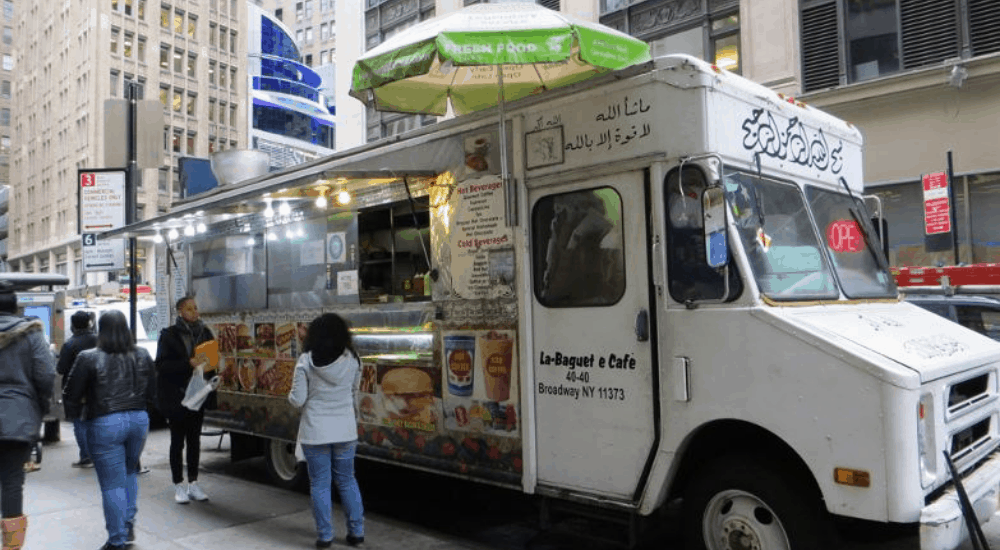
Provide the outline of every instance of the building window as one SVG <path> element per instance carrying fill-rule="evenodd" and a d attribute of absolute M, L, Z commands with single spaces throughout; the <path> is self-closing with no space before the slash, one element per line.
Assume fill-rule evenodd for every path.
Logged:
<path fill-rule="evenodd" d="M 110 52 L 114 54 L 118 54 L 118 46 L 120 30 L 112 28 L 111 31 Z"/>
<path fill-rule="evenodd" d="M 320 0 L 320 11 L 324 13 L 332 11 L 334 8 L 334 0 Z"/>
<path fill-rule="evenodd" d="M 133 46 L 134 40 L 134 35 L 131 33 L 125 33 L 124 38 L 123 49 L 123 53 L 125 57 L 130 58 L 132 57 Z"/>
<path fill-rule="evenodd" d="M 146 39 L 143 37 L 139 37 L 137 45 L 137 58 L 140 63 L 145 63 L 146 57 L 145 53 L 146 51 Z"/>
<path fill-rule="evenodd" d="M 274 12 L 275 18 L 280 21 L 284 20 L 283 19 L 283 9 L 281 8 L 276 8 Z"/>
<path fill-rule="evenodd" d="M 220 102 L 219 107 L 218 118 L 218 122 L 223 125 L 225 124 L 226 116 L 227 104 L 224 102 Z"/>
<path fill-rule="evenodd" d="M 314 38 L 313 28 L 308 26 L 305 30 L 305 39 L 306 43 L 312 43 Z"/>
<path fill-rule="evenodd" d="M 125 15 L 130 16 L 132 15 L 132 9 L 133 7 L 132 0 L 124 0 L 124 11 Z"/>
<path fill-rule="evenodd" d="M 11 81 L 7 80 L 3 80 L 0 84 L 0 98 L 7 99 L 11 99 Z"/>
<path fill-rule="evenodd" d="M 216 148 L 215 139 L 212 137 L 210 137 L 208 143 L 208 149 L 210 154 L 216 152 Z"/>
<path fill-rule="evenodd" d="M 187 60 L 187 76 L 191 78 L 196 78 L 196 72 L 197 58 L 196 54 L 189 53 Z"/>
<path fill-rule="evenodd" d="M 188 132 L 186 139 L 186 143 L 187 147 L 186 151 L 188 155 L 194 155 L 195 151 L 196 134 L 192 132 Z"/>
<path fill-rule="evenodd" d="M 719 67 L 741 75 L 740 40 L 740 24 L 738 12 L 714 18 L 711 23 L 710 32 L 710 58 L 712 63 Z"/>
<path fill-rule="evenodd" d="M 234 103 L 229 105 L 229 112 L 230 110 L 229 116 L 230 126 L 235 127 L 237 126 L 237 104 Z"/>
<path fill-rule="evenodd" d="M 12 27 L 6 26 L 3 29 L 3 44 L 7 45 L 11 45 L 13 40 L 13 32 Z"/>
<path fill-rule="evenodd" d="M 305 16 L 306 19 L 310 19 L 313 14 L 313 0 L 304 0 Z"/>
<path fill-rule="evenodd" d="M 138 0 L 137 8 L 138 16 L 139 20 L 145 20 L 145 14 L 146 0 Z"/>
<path fill-rule="evenodd" d="M 14 61 L 12 56 L 8 54 L 3 54 L 2 66 L 3 70 L 10 71 L 14 70 Z"/>
<path fill-rule="evenodd" d="M 193 93 L 189 92 L 187 98 L 187 105 L 186 114 L 192 117 L 196 115 L 196 109 L 197 95 Z"/>
<path fill-rule="evenodd" d="M 179 10 L 175 10 L 173 22 L 173 31 L 178 34 L 182 34 L 184 30 L 184 24 L 183 26 L 184 18 L 184 12 Z"/>
<path fill-rule="evenodd" d="M 178 49 L 174 51 L 173 56 L 173 72 L 179 74 L 183 74 L 184 67 L 183 66 L 184 57 L 184 52 Z"/>
<path fill-rule="evenodd" d="M 188 24 L 187 31 L 188 37 L 192 39 L 196 37 L 197 25 L 197 18 L 194 14 L 189 14 L 188 19 Z"/>
<path fill-rule="evenodd" d="M 221 65 L 220 63 L 220 68 L 218 76 L 218 82 L 220 87 L 226 87 L 226 79 L 227 69 L 226 65 Z"/>
<path fill-rule="evenodd" d="M 0 125 L 5 126 L 10 126 L 10 108 L 0 108 Z"/>
<path fill-rule="evenodd" d="M 120 74 L 117 70 L 111 70 L 110 73 L 110 97 L 118 97 L 118 85 Z"/>
<path fill-rule="evenodd" d="M 328 50 L 324 50 L 320 52 L 320 65 L 325 65 L 329 63 L 330 61 L 329 51 Z"/>
<path fill-rule="evenodd" d="M 300 44 L 303 42 L 304 32 L 302 29 L 298 29 L 300 30 L 296 30 L 296 43 Z"/>
<path fill-rule="evenodd" d="M 161 192 L 166 192 L 168 189 L 169 174 L 167 169 L 162 168 L 158 170 L 158 190 Z"/>
<path fill-rule="evenodd" d="M 326 23 L 321 23 L 320 28 L 320 41 L 326 41 L 329 37 L 329 25 Z"/>
<path fill-rule="evenodd" d="M 934 66 L 952 58 L 966 58 L 1000 52 L 1000 35 L 996 31 L 996 24 L 1000 17 L 1000 3 L 977 0 L 961 0 L 934 3 L 933 9 L 923 3 L 904 0 L 800 0 L 801 41 L 804 91 L 811 91 L 864 81 L 916 68 Z"/>
<path fill-rule="evenodd" d="M 230 53 L 236 53 L 237 49 L 237 31 L 231 31 L 230 38 Z"/>
<path fill-rule="evenodd" d="M 181 148 L 182 134 L 180 130 L 175 129 L 172 133 L 172 145 L 171 150 L 175 153 L 181 153 Z"/>
<path fill-rule="evenodd" d="M 303 2 L 298 2 L 295 4 L 296 14 L 296 22 L 301 22 L 304 15 L 304 11 Z"/>
<path fill-rule="evenodd" d="M 175 89 L 172 95 L 172 111 L 179 114 L 182 110 L 183 93 L 181 90 Z"/>
<path fill-rule="evenodd" d="M 159 97 L 160 101 L 163 106 L 164 110 L 169 109 L 169 93 L 170 95 L 169 87 L 161 86 L 159 90 Z"/>
<path fill-rule="evenodd" d="M 14 17 L 14 9 L 13 0 L 4 0 L 3 9 L 5 21 L 12 21 Z"/>
<path fill-rule="evenodd" d="M 228 35 L 227 28 L 220 26 L 219 31 L 219 49 L 224 50 L 226 46 L 226 39 Z"/>
<path fill-rule="evenodd" d="M 112 0 L 111 5 L 112 3 L 112 11 L 118 11 L 119 5 L 119 0 Z"/>
<path fill-rule="evenodd" d="M 210 28 L 209 35 L 209 42 L 212 47 L 217 45 L 216 37 L 217 25 L 213 23 L 208 24 Z"/>
<path fill-rule="evenodd" d="M 168 30 L 170 28 L 171 12 L 171 8 L 166 5 L 161 6 L 161 11 L 160 20 L 161 28 Z"/>
<path fill-rule="evenodd" d="M 236 79 L 237 71 L 237 67 L 230 67 L 230 88 L 235 91 L 237 88 L 237 77 Z"/>
<path fill-rule="evenodd" d="M 169 70 L 170 47 L 165 44 L 161 44 L 160 51 L 160 58 L 159 62 L 162 70 Z"/>
<path fill-rule="evenodd" d="M 215 85 L 216 81 L 216 61 L 209 60 L 208 80 L 210 84 Z"/>
<path fill-rule="evenodd" d="M 313 66 L 313 58 L 312 54 L 307 54 L 304 61 L 305 65 L 309 66 Z"/>
<path fill-rule="evenodd" d="M 215 121 L 216 105 L 216 101 L 210 98 L 208 106 L 208 119 L 211 123 Z"/>

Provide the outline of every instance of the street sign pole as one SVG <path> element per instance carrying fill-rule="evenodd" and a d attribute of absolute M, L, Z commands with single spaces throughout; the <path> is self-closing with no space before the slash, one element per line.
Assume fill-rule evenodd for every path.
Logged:
<path fill-rule="evenodd" d="M 138 121 L 137 107 L 138 95 L 137 84 L 133 81 L 127 79 L 125 89 L 128 102 L 127 114 L 127 148 L 128 152 L 126 172 L 126 225 L 130 225 L 136 222 L 137 202 L 137 178 L 141 176 L 137 164 L 137 134 L 136 130 Z M 135 236 L 130 236 L 128 240 L 129 258 L 129 283 L 130 323 L 133 341 L 137 339 L 137 245 Z"/>
<path fill-rule="evenodd" d="M 951 221 L 951 232 L 954 255 L 954 265 L 959 265 L 960 261 L 960 255 L 958 241 L 958 227 L 956 221 L 956 206 L 954 198 L 954 177 L 952 152 L 950 149 L 947 153 L 948 192 L 949 196 L 949 213 Z"/>

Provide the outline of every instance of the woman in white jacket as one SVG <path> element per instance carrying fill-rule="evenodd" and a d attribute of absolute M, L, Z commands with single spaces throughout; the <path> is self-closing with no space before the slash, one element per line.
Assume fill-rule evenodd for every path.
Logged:
<path fill-rule="evenodd" d="M 350 332 L 344 320 L 335 314 L 327 313 L 313 320 L 309 326 L 301 355 L 296 364 L 289 400 L 292 405 L 302 409 L 298 435 L 307 463 L 310 480 L 312 508 L 318 536 L 316 548 L 330 548 L 333 541 L 331 479 L 337 486 L 347 523 L 347 544 L 358 547 L 364 540 L 363 506 L 359 487 L 354 472 L 354 461 L 357 442 L 357 426 L 354 407 L 355 396 L 359 388 L 361 373 L 360 361 L 352 346 Z"/>

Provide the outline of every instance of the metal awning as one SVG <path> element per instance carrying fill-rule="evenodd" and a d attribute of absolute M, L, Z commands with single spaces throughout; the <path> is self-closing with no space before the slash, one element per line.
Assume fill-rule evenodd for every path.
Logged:
<path fill-rule="evenodd" d="M 294 208 L 313 202 L 321 195 L 327 196 L 330 210 L 337 208 L 335 195 L 346 190 L 351 197 L 375 192 L 387 186 L 401 185 L 405 178 L 411 186 L 418 181 L 424 188 L 440 174 L 435 170 L 392 171 L 388 170 L 347 170 L 325 169 L 310 163 L 287 170 L 270 174 L 237 184 L 223 186 L 175 204 L 169 213 L 99 234 L 99 239 L 119 237 L 152 237 L 158 234 L 164 235 L 172 229 L 182 232 L 186 227 L 201 224 L 208 226 L 243 216 L 259 215 L 270 205 L 276 209 L 280 203 L 287 203 Z"/>

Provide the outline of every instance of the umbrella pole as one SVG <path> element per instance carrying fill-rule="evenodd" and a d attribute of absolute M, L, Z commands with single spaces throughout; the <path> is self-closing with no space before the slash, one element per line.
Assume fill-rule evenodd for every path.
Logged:
<path fill-rule="evenodd" d="M 502 64 L 498 64 L 498 80 L 499 84 L 498 95 L 498 104 L 500 125 L 499 130 L 499 135 L 501 158 L 501 169 L 502 187 L 504 191 L 505 205 L 505 226 L 510 227 L 518 225 L 517 220 L 516 197 L 515 191 L 509 177 L 507 141 L 506 136 L 505 105 L 505 101 L 503 89 L 503 71 Z"/>

